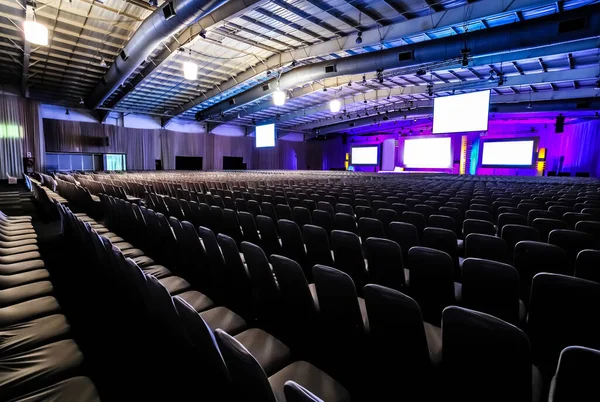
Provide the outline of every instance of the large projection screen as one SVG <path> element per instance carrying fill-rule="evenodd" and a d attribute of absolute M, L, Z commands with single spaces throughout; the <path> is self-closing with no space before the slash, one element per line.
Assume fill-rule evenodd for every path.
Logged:
<path fill-rule="evenodd" d="M 427 138 L 409 139 L 405 140 L 403 158 L 405 167 L 410 168 L 427 168 L 446 169 L 452 167 L 452 145 L 450 137 L 437 138 Z"/>
<path fill-rule="evenodd" d="M 351 152 L 351 165 L 377 165 L 379 162 L 379 146 L 364 146 L 362 147 L 352 147 Z"/>
<path fill-rule="evenodd" d="M 490 90 L 443 97 L 434 98 L 433 134 L 456 133 L 463 132 L 488 131 L 488 122 L 490 95 Z"/>
<path fill-rule="evenodd" d="M 271 147 L 275 147 L 275 124 L 268 124 L 256 126 L 255 138 L 256 142 L 256 148 Z"/>
<path fill-rule="evenodd" d="M 529 139 L 511 140 L 490 140 L 483 142 L 482 149 L 482 154 L 481 167 L 531 167 L 534 163 L 534 153 L 536 142 L 536 138 L 527 138 Z"/>

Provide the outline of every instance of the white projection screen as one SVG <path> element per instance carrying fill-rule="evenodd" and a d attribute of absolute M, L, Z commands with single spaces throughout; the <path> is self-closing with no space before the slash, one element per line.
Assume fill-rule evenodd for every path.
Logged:
<path fill-rule="evenodd" d="M 482 147 L 482 154 L 481 167 L 531 167 L 534 163 L 534 151 L 536 144 L 536 139 L 522 139 L 524 140 L 484 141 Z"/>
<path fill-rule="evenodd" d="M 351 152 L 351 165 L 377 165 L 379 162 L 379 146 L 370 146 L 366 147 L 364 146 L 362 147 L 352 147 Z"/>
<path fill-rule="evenodd" d="M 275 147 L 275 124 L 268 124 L 256 126 L 255 139 L 255 144 L 256 148 L 271 147 Z"/>
<path fill-rule="evenodd" d="M 446 169 L 452 167 L 452 142 L 450 137 L 439 138 L 433 137 L 430 138 L 407 139 L 404 143 L 404 152 L 403 154 L 404 166 L 408 168 L 429 168 Z"/>
<path fill-rule="evenodd" d="M 490 90 L 464 94 L 434 98 L 433 134 L 441 134 L 465 132 L 484 131 L 488 131 L 488 122 L 490 95 Z"/>

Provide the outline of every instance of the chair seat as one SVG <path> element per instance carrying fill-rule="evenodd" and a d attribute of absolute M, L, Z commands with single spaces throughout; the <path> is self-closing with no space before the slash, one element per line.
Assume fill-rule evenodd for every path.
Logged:
<path fill-rule="evenodd" d="M 0 256 L 6 256 L 30 252 L 38 251 L 39 249 L 38 245 L 32 244 L 28 244 L 30 245 L 25 245 L 16 247 L 4 248 L 0 248 Z"/>
<path fill-rule="evenodd" d="M 36 233 L 34 229 L 32 228 L 23 228 L 19 229 L 15 227 L 13 228 L 4 228 L 0 227 L 0 233 L 1 233 L 7 236 L 12 236 L 27 235 L 34 234 Z"/>
<path fill-rule="evenodd" d="M 22 351 L 29 350 L 46 343 L 66 337 L 70 333 L 70 328 L 64 316 L 59 314 L 49 316 L 11 325 L 0 329 L 0 357 L 14 354 Z"/>
<path fill-rule="evenodd" d="M 114 233 L 110 232 L 107 232 L 102 234 L 102 237 L 104 237 L 108 239 L 112 242 L 114 243 L 125 242 L 125 240 Z"/>
<path fill-rule="evenodd" d="M 0 289 L 7 289 L 12 287 L 19 286 L 47 279 L 50 277 L 49 272 L 45 269 L 39 269 L 10 275 L 0 275 Z"/>
<path fill-rule="evenodd" d="M 224 307 L 216 307 L 200 313 L 201 317 L 205 320 L 207 324 L 212 330 L 221 329 L 232 336 L 241 332 L 247 328 L 247 324 L 245 320 L 234 312 Z"/>
<path fill-rule="evenodd" d="M 60 307 L 56 299 L 50 296 L 45 296 L 20 303 L 11 305 L 6 307 L 0 308 L 0 328 L 17 323 L 26 321 L 56 313 L 60 311 Z"/>
<path fill-rule="evenodd" d="M 185 291 L 189 290 L 191 286 L 186 280 L 180 277 L 176 276 L 171 276 L 158 280 L 167 290 L 171 295 L 176 295 Z"/>
<path fill-rule="evenodd" d="M 10 241 L 6 242 L 2 241 L 0 241 L 0 247 L 3 248 L 12 248 L 19 247 L 27 245 L 33 245 L 37 244 L 37 239 L 24 239 L 26 240 Z"/>
<path fill-rule="evenodd" d="M 112 245 L 119 249 L 122 252 L 126 250 L 135 248 L 133 245 L 127 242 L 115 242 L 111 240 Z"/>
<path fill-rule="evenodd" d="M 28 300 L 51 294 L 54 289 L 50 281 L 42 281 L 14 287 L 8 289 L 0 290 L 0 307 L 16 304 Z"/>
<path fill-rule="evenodd" d="M 214 302 L 207 296 L 202 293 L 197 291 L 192 290 L 185 292 L 176 295 L 184 300 L 198 312 L 204 311 L 214 307 Z"/>
<path fill-rule="evenodd" d="M 33 225 L 30 223 L 4 223 L 0 222 L 0 229 L 7 231 L 24 230 L 34 230 Z"/>
<path fill-rule="evenodd" d="M 278 402 L 285 402 L 284 387 L 285 382 L 290 380 L 295 382 L 302 386 L 321 399 L 328 402 L 346 402 L 350 401 L 350 395 L 346 389 L 339 383 L 327 374 L 309 363 L 304 361 L 298 361 L 289 365 L 272 376 L 268 379 L 274 394 Z"/>
<path fill-rule="evenodd" d="M 134 259 L 135 258 L 144 257 L 144 253 L 142 250 L 135 248 L 130 248 L 132 249 L 122 250 L 121 251 L 126 258 L 130 258 Z M 142 261 L 144 261 L 143 258 Z M 153 261 L 150 262 L 153 263 Z"/>
<path fill-rule="evenodd" d="M 30 350 L 17 353 L 0 358 L 0 388 L 3 394 L 3 399 L 20 395 L 48 385 L 68 377 L 83 363 L 83 355 L 73 340 L 62 340 Z"/>
<path fill-rule="evenodd" d="M 88 377 L 74 377 L 69 379 L 56 383 L 11 400 L 7 402 L 43 402 L 47 401 L 58 402 L 70 402 L 74 401 L 81 402 L 100 402 L 100 398 L 94 385 Z"/>
<path fill-rule="evenodd" d="M 430 355 L 430 359 L 433 365 L 436 365 L 440 363 L 442 356 L 442 330 L 441 328 L 428 323 L 424 322 L 424 326 L 426 338 Z"/>
<path fill-rule="evenodd" d="M 5 264 L 12 264 L 41 258 L 40 252 L 34 251 L 32 252 L 28 252 L 17 254 L 6 256 L 0 256 L 0 264 L 4 265 Z"/>
<path fill-rule="evenodd" d="M 0 234 L 0 238 L 3 238 L 4 241 L 17 241 L 31 239 L 37 239 L 37 234 L 33 233 L 34 234 L 13 235 L 15 234 L 5 235 L 1 233 Z"/>
<path fill-rule="evenodd" d="M 289 348 L 279 340 L 263 330 L 257 328 L 253 328 L 242 332 L 234 336 L 250 353 L 258 362 L 268 376 L 275 373 L 287 365 L 290 361 L 291 357 L 291 353 Z"/>
<path fill-rule="evenodd" d="M 35 260 L 34 259 L 26 261 L 18 262 L 8 264 L 0 264 L 0 275 L 11 275 L 33 270 L 41 269 L 45 268 L 44 262 L 40 259 Z"/>
<path fill-rule="evenodd" d="M 141 267 L 144 272 L 145 273 L 153 276 L 158 279 L 166 278 L 167 277 L 172 275 L 171 271 L 170 271 L 165 267 L 161 265 L 151 265 L 149 266 Z"/>

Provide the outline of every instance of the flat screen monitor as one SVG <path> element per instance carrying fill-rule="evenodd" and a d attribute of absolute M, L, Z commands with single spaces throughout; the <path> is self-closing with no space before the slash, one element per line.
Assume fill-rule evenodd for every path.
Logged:
<path fill-rule="evenodd" d="M 109 171 L 122 171 L 126 170 L 126 158 L 125 154 L 104 154 L 104 170 Z"/>
<path fill-rule="evenodd" d="M 405 140 L 404 145 L 404 166 L 408 168 L 424 168 L 447 169 L 452 167 L 452 139 L 449 137 L 432 137 L 430 138 L 418 138 Z"/>
<path fill-rule="evenodd" d="M 434 98 L 433 134 L 454 133 L 465 132 L 484 131 L 488 131 L 488 122 L 490 95 L 490 90 L 482 91 L 464 94 Z"/>
<path fill-rule="evenodd" d="M 351 165 L 377 165 L 379 162 L 379 146 L 365 146 L 361 147 L 352 147 L 351 152 Z"/>
<path fill-rule="evenodd" d="M 256 140 L 255 144 L 256 148 L 271 147 L 275 147 L 275 124 L 266 124 L 262 125 L 256 126 L 255 139 Z"/>
<path fill-rule="evenodd" d="M 481 167 L 531 167 L 534 163 L 534 154 L 537 138 L 527 138 L 529 139 L 507 140 L 488 140 L 482 143 L 482 152 Z"/>

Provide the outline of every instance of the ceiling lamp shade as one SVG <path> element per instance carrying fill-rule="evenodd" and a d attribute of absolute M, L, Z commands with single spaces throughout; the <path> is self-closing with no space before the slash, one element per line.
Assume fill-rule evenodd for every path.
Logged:
<path fill-rule="evenodd" d="M 37 45 L 46 46 L 48 45 L 48 28 L 41 24 L 36 21 L 24 21 L 24 27 L 25 39 L 29 42 Z"/>
<path fill-rule="evenodd" d="M 331 99 L 329 106 L 330 106 L 330 110 L 332 113 L 336 113 L 340 111 L 341 109 L 341 104 L 340 100 L 336 99 L 332 100 Z"/>
<path fill-rule="evenodd" d="M 277 106 L 283 106 L 285 103 L 286 97 L 286 93 L 278 88 L 278 89 L 273 92 L 272 96 L 274 105 Z"/>
<path fill-rule="evenodd" d="M 183 68 L 184 78 L 188 80 L 193 80 L 197 79 L 198 69 L 198 67 L 196 63 L 189 61 L 183 63 Z"/>

